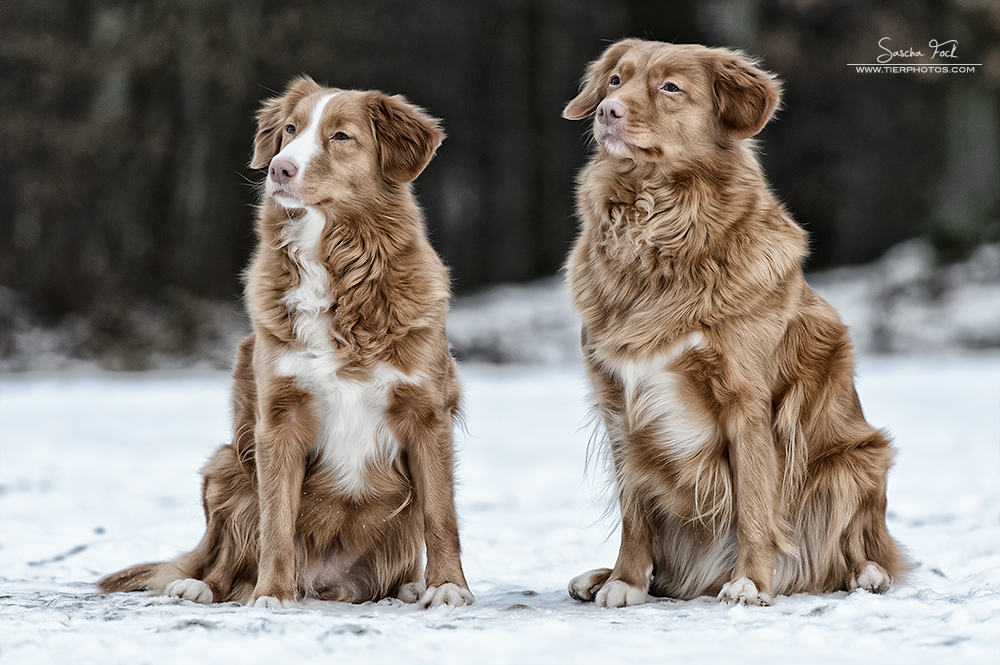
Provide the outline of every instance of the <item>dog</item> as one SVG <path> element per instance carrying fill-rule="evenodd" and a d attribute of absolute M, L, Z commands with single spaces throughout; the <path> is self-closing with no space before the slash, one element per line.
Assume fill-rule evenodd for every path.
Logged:
<path fill-rule="evenodd" d="M 97 583 L 104 592 L 147 590 L 202 603 L 231 601 L 274 609 L 293 607 L 303 597 L 355 603 L 393 596 L 428 607 L 474 603 L 463 573 L 454 496 L 452 427 L 460 411 L 460 387 L 444 329 L 451 285 L 444 265 L 431 246 L 410 184 L 424 169 L 444 137 L 437 121 L 399 96 L 322 87 L 305 76 L 292 82 L 282 96 L 266 100 L 260 109 L 251 168 L 268 168 L 257 223 L 259 245 L 245 276 L 245 297 L 253 332 L 237 349 L 232 395 L 233 439 L 217 450 L 203 470 L 203 505 L 208 527 L 196 549 L 170 562 L 142 564 L 107 576 Z"/>
<path fill-rule="evenodd" d="M 621 518 L 621 546 L 614 568 L 588 571 L 569 582 L 570 596 L 609 608 L 645 603 L 648 594 L 684 599 L 712 595 L 729 604 L 771 605 L 776 594 L 863 589 L 883 593 L 908 570 L 908 562 L 885 525 L 886 479 L 894 455 L 888 435 L 866 423 L 853 381 L 853 354 L 846 329 L 833 309 L 806 285 L 802 269 L 807 239 L 765 183 L 752 140 L 779 107 L 781 84 L 737 51 L 630 39 L 614 43 L 588 68 L 578 95 L 564 109 L 563 117 L 576 121 L 593 115 L 594 152 L 577 180 L 577 212 L 582 228 L 566 263 L 567 282 L 582 323 L 582 348 L 598 420 L 604 427 Z"/>

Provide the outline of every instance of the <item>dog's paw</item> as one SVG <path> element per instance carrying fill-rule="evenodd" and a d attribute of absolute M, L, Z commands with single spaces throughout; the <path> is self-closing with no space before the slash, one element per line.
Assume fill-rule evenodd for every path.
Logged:
<path fill-rule="evenodd" d="M 253 600 L 250 606 L 257 608 L 263 608 L 271 610 L 291 609 L 298 606 L 294 599 L 282 599 L 272 596 L 264 596 L 260 596 Z"/>
<path fill-rule="evenodd" d="M 860 589 L 879 594 L 886 592 L 891 584 L 891 577 L 883 567 L 876 563 L 868 561 L 855 565 L 848 579 L 848 591 L 853 592 Z"/>
<path fill-rule="evenodd" d="M 171 582 L 166 586 L 164 593 L 168 596 L 207 605 L 213 602 L 213 593 L 208 585 L 204 582 L 200 580 L 187 578 L 189 579 L 178 579 Z"/>
<path fill-rule="evenodd" d="M 426 592 L 426 585 L 422 582 L 411 582 L 401 586 L 397 592 L 396 597 L 406 603 L 416 603 Z"/>
<path fill-rule="evenodd" d="M 568 588 L 569 595 L 574 599 L 585 602 L 593 602 L 598 592 L 607 581 L 612 571 L 607 568 L 602 568 L 589 571 L 573 578 L 569 583 Z"/>
<path fill-rule="evenodd" d="M 773 604 L 773 600 L 768 594 L 760 592 L 754 582 L 748 578 L 741 577 L 724 585 L 718 597 L 719 600 L 730 605 L 742 605 L 769 606 Z"/>
<path fill-rule="evenodd" d="M 474 597 L 468 589 L 459 586 L 453 583 L 445 583 L 438 587 L 428 587 L 420 599 L 420 608 L 425 609 L 437 607 L 443 604 L 454 606 L 470 605 L 474 603 Z"/>
<path fill-rule="evenodd" d="M 613 580 L 603 585 L 596 595 L 595 601 L 598 606 L 608 608 L 615 608 L 639 605 L 645 603 L 647 599 L 647 589 L 633 586 L 621 580 Z"/>

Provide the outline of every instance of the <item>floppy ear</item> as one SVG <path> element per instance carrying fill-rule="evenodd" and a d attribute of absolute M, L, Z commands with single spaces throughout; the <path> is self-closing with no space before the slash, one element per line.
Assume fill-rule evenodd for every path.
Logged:
<path fill-rule="evenodd" d="M 591 63 L 582 81 L 579 94 L 567 104 L 563 111 L 563 118 L 571 120 L 579 120 L 593 113 L 603 99 L 603 92 L 610 76 L 624 54 L 634 46 L 642 42 L 638 39 L 626 39 L 613 44 L 605 50 L 601 57 Z"/>
<path fill-rule="evenodd" d="M 254 151 L 250 167 L 256 169 L 265 168 L 280 149 L 282 131 L 285 118 L 303 98 L 322 89 L 311 77 L 304 76 L 292 80 L 283 95 L 265 100 L 257 113 L 258 130 L 255 138 Z"/>
<path fill-rule="evenodd" d="M 409 103 L 401 96 L 388 96 L 377 92 L 372 94 L 369 104 L 374 131 L 378 146 L 380 165 L 383 173 L 388 180 L 400 184 L 413 181 L 423 170 L 444 138 L 444 134 L 439 125 L 439 120 L 429 116 L 421 109 Z"/>
<path fill-rule="evenodd" d="M 780 103 L 781 85 L 774 76 L 759 69 L 739 54 L 724 50 L 712 64 L 713 86 L 716 98 L 719 126 L 726 135 L 738 139 L 748 138 L 758 133 L 770 119 Z"/>

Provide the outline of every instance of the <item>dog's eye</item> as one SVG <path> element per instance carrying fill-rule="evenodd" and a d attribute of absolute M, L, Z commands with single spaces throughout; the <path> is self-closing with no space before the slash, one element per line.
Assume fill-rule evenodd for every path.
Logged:
<path fill-rule="evenodd" d="M 681 92 L 681 89 L 675 83 L 671 82 L 667 82 L 661 89 L 671 93 L 676 92 Z"/>
<path fill-rule="evenodd" d="M 294 125 L 290 124 L 285 126 L 285 132 L 290 135 L 294 135 L 296 133 L 296 129 Z"/>
<path fill-rule="evenodd" d="M 331 136 L 330 140 L 342 141 L 350 139 L 350 136 L 343 132 L 339 131 L 332 136 Z"/>
<path fill-rule="evenodd" d="M 610 80 L 610 85 L 613 86 L 618 86 L 621 84 L 621 80 L 619 76 L 617 75 L 613 75 Z"/>

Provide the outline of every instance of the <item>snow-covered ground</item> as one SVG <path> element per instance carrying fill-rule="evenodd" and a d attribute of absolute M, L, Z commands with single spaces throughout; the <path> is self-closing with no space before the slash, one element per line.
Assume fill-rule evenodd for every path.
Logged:
<path fill-rule="evenodd" d="M 603 519 L 601 472 L 585 473 L 588 439 L 586 397 L 579 367 L 571 362 L 534 366 L 465 365 L 462 372 L 466 395 L 467 432 L 459 433 L 458 507 L 462 521 L 465 571 L 477 601 L 473 607 L 420 611 L 395 601 L 358 605 L 312 602 L 298 609 L 274 612 L 231 605 L 204 606 L 140 594 L 100 595 L 91 583 L 101 575 L 134 562 L 170 557 L 194 545 L 202 532 L 198 468 L 228 435 L 228 379 L 222 372 L 115 374 L 88 371 L 0 376 L 0 661 L 4 663 L 335 663 L 643 663 L 997 663 L 1000 656 L 1000 354 L 963 352 L 936 356 L 866 356 L 859 365 L 858 386 L 869 420 L 894 432 L 899 453 L 889 481 L 889 526 L 919 564 L 911 580 L 880 597 L 864 593 L 779 597 L 771 608 L 725 607 L 708 598 L 685 602 L 659 599 L 638 607 L 608 611 L 570 600 L 564 586 L 575 573 L 614 562 L 618 541 L 612 520 Z"/>

